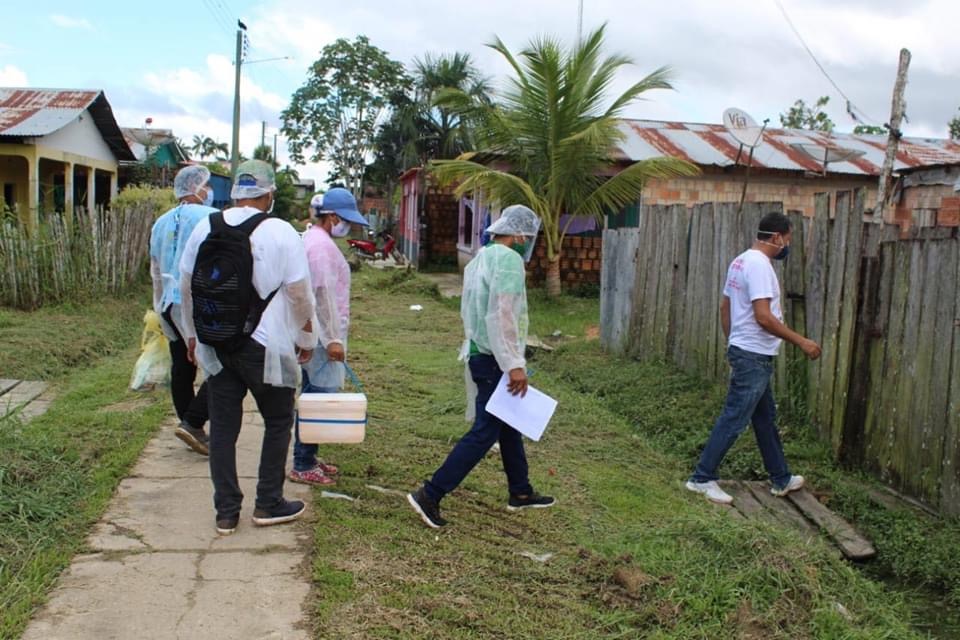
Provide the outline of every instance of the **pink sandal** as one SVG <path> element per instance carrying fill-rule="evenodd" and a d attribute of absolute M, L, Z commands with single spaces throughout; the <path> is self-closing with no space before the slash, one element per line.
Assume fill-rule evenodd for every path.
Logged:
<path fill-rule="evenodd" d="M 322 461 L 318 461 L 317 466 L 323 473 L 329 476 L 338 475 L 339 471 L 338 467 L 334 465 L 326 463 Z"/>

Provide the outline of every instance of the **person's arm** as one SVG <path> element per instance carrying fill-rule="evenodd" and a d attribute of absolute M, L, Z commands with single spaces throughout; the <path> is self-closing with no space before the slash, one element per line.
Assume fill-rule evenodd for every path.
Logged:
<path fill-rule="evenodd" d="M 345 357 L 343 345 L 345 340 L 343 329 L 343 324 L 339 316 L 336 298 L 336 288 L 337 284 L 335 266 L 326 255 L 321 254 L 315 258 L 311 255 L 310 264 L 310 273 L 314 288 L 314 295 L 316 302 L 316 312 L 318 341 L 327 351 L 328 358 L 332 361 L 343 361 Z"/>
<path fill-rule="evenodd" d="M 725 338 L 729 340 L 731 329 L 731 305 L 730 298 L 724 294 L 720 309 L 721 325 Z"/>
<path fill-rule="evenodd" d="M 753 301 L 752 305 L 756 321 L 764 330 L 799 347 L 809 359 L 816 360 L 821 354 L 821 347 L 815 342 L 805 337 L 789 328 L 772 313 L 769 298 L 761 298 Z"/>

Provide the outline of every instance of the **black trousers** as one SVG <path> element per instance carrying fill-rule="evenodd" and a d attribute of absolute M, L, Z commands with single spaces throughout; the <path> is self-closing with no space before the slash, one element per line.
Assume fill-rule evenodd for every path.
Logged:
<path fill-rule="evenodd" d="M 195 428 L 203 428 L 208 418 L 208 410 L 207 385 L 205 380 L 195 395 L 194 386 L 198 368 L 188 360 L 186 341 L 178 330 L 172 319 L 171 312 L 172 306 L 168 306 L 162 315 L 177 336 L 177 340 L 168 342 L 171 358 L 171 376 L 170 385 L 172 398 L 176 413 L 181 422 L 184 422 Z"/>
<path fill-rule="evenodd" d="M 240 349 L 230 352 L 216 352 L 224 370 L 208 379 L 210 416 L 209 457 L 211 477 L 214 487 L 214 502 L 218 518 L 233 518 L 240 512 L 243 496 L 238 481 L 236 463 L 236 443 L 241 429 L 243 414 L 242 402 L 249 389 L 265 422 L 258 476 L 256 507 L 269 510 L 277 506 L 283 498 L 286 462 L 294 417 L 295 389 L 268 385 L 263 382 L 265 348 L 250 338 Z"/>

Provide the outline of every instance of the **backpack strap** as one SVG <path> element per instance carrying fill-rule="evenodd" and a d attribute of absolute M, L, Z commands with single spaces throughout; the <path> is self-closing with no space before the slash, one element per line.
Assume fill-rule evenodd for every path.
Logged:
<path fill-rule="evenodd" d="M 260 212 L 251 216 L 235 228 L 244 233 L 249 237 L 260 224 L 271 217 L 268 213 Z M 257 307 L 258 315 L 262 314 L 266 309 L 274 297 L 283 285 L 274 290 L 265 298 L 261 300 L 257 294 L 255 303 Z"/>
<path fill-rule="evenodd" d="M 211 232 L 216 232 L 221 231 L 227 226 L 223 214 L 223 212 L 219 210 L 209 216 L 210 226 Z"/>

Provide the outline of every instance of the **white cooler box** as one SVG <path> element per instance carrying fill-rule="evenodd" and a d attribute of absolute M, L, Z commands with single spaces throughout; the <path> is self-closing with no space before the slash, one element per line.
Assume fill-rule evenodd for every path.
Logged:
<path fill-rule="evenodd" d="M 364 441 L 367 418 L 367 399 L 364 393 L 302 393 L 298 400 L 299 435 L 301 442 L 309 444 L 344 443 L 360 443 Z"/>

